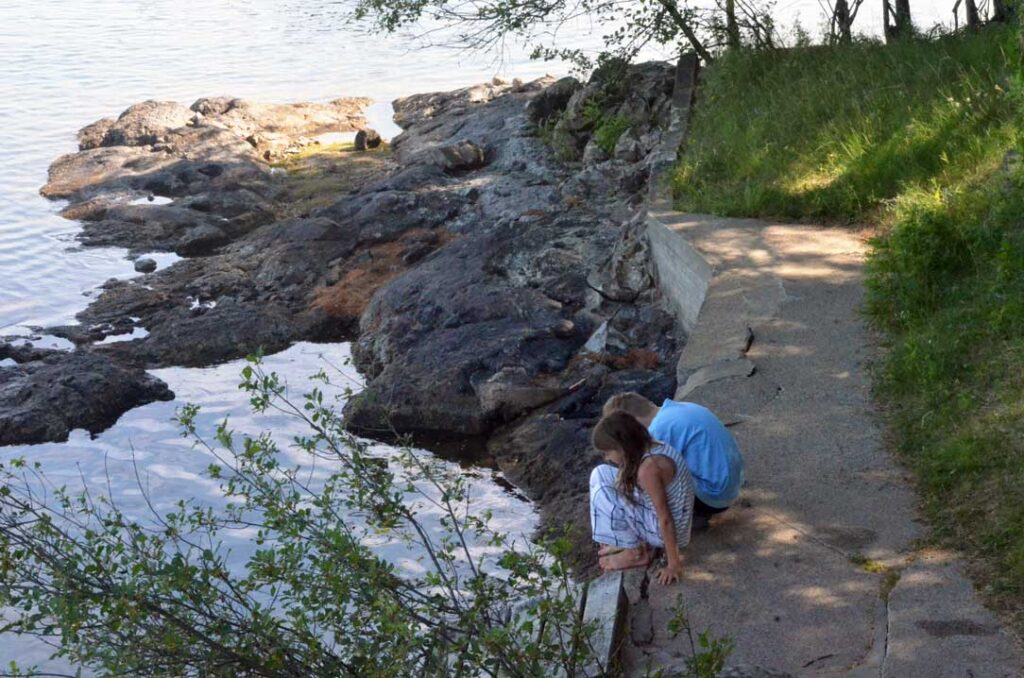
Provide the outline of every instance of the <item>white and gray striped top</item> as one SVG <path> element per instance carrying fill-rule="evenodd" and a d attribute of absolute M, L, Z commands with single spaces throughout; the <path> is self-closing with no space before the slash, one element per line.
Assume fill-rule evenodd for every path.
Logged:
<path fill-rule="evenodd" d="M 689 544 L 693 516 L 694 490 L 693 480 L 683 455 L 672 447 L 659 441 L 643 458 L 658 455 L 668 457 L 676 467 L 676 474 L 666 487 L 667 498 L 675 529 L 677 544 L 680 550 Z M 647 493 L 637 487 L 636 497 L 641 517 L 640 526 L 645 533 L 642 537 L 646 542 L 664 546 L 660 533 L 656 511 L 652 501 Z"/>

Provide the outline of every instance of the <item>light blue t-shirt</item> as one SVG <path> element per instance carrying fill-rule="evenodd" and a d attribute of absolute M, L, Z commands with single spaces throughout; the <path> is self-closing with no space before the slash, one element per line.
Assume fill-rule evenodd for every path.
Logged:
<path fill-rule="evenodd" d="M 648 429 L 655 440 L 666 443 L 681 452 L 684 456 L 694 481 L 696 496 L 707 505 L 716 508 L 725 508 L 737 498 L 743 481 L 743 459 L 732 434 L 708 409 L 694 403 L 673 401 L 666 399 Z"/>

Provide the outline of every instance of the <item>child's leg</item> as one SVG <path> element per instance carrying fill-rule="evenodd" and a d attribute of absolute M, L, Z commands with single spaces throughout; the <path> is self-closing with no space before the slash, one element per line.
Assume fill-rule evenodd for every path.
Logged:
<path fill-rule="evenodd" d="M 729 507 L 721 508 L 711 507 L 695 497 L 693 509 L 693 515 L 692 530 L 703 530 L 708 528 L 710 519 L 712 516 L 727 510 Z"/>
<path fill-rule="evenodd" d="M 609 465 L 601 465 L 593 470 L 590 480 L 590 505 L 593 540 L 603 545 L 599 551 L 601 568 L 606 570 L 645 566 L 650 560 L 650 552 L 646 545 L 640 538 L 636 529 L 637 519 L 635 507 L 628 503 L 616 487 L 617 469 Z"/>
<path fill-rule="evenodd" d="M 636 548 L 642 543 L 634 529 L 630 507 L 616 487 L 617 470 L 613 466 L 605 464 L 597 467 L 592 471 L 590 479 L 590 513 L 593 538 L 595 542 L 620 549 L 627 548 Z"/>
<path fill-rule="evenodd" d="M 646 544 L 641 542 L 640 547 L 635 549 L 625 549 L 599 557 L 599 565 L 602 570 L 606 572 L 611 571 L 646 567 L 652 562 L 654 555 L 654 549 Z"/>

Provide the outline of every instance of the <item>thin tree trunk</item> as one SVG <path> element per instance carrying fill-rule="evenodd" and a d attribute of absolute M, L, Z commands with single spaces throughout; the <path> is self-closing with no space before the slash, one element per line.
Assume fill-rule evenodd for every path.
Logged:
<path fill-rule="evenodd" d="M 848 43 L 852 41 L 852 22 L 850 14 L 850 9 L 847 0 L 836 0 L 834 8 L 834 21 L 837 28 L 840 41 L 844 43 Z"/>
<path fill-rule="evenodd" d="M 705 63 L 711 63 L 714 59 L 703 43 L 697 35 L 689 19 L 681 13 L 674 0 L 656 0 L 662 6 L 682 32 L 690 43 L 694 50 Z"/>
<path fill-rule="evenodd" d="M 910 0 L 895 0 L 895 21 L 897 32 L 900 37 L 908 37 L 912 32 L 912 21 L 910 7 Z"/>
<path fill-rule="evenodd" d="M 729 49 L 739 49 L 741 45 L 740 31 L 736 16 L 735 0 L 725 0 L 726 27 L 727 33 L 727 41 Z"/>
<path fill-rule="evenodd" d="M 993 0 L 992 9 L 993 9 L 992 20 L 999 22 L 1007 22 L 1010 20 L 1012 12 L 1009 0 Z"/>
<path fill-rule="evenodd" d="M 883 0 L 884 31 L 887 42 L 910 36 L 912 32 L 912 22 L 910 8 L 910 0 L 895 0 L 895 6 L 888 0 Z"/>
<path fill-rule="evenodd" d="M 979 30 L 981 22 L 976 0 L 965 0 L 966 23 L 968 30 L 975 31 Z"/>

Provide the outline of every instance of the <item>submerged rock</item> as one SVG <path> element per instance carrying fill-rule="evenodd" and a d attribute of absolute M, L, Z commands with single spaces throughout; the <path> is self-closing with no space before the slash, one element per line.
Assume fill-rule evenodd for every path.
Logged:
<path fill-rule="evenodd" d="M 157 262 L 151 258 L 139 258 L 134 263 L 134 270 L 141 273 L 150 273 L 156 270 L 157 266 Z"/>

